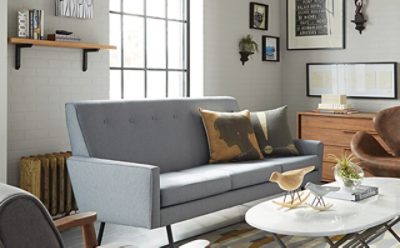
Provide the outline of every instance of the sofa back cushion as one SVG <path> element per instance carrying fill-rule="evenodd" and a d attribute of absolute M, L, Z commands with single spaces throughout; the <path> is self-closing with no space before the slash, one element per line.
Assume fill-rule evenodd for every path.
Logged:
<path fill-rule="evenodd" d="M 189 98 L 179 99 L 120 101 L 92 101 L 68 103 L 66 107 L 68 126 L 73 155 L 149 164 L 159 166 L 161 173 L 185 169 L 204 164 L 208 162 L 209 158 L 207 139 L 198 109 L 203 108 L 228 112 L 238 111 L 239 107 L 235 99 L 228 97 L 211 97 L 196 99 Z"/>

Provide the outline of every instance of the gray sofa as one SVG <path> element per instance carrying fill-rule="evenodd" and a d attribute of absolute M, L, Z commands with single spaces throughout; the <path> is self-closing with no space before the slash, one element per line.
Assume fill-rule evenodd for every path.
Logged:
<path fill-rule="evenodd" d="M 68 168 L 78 205 L 81 211 L 95 211 L 98 215 L 98 219 L 102 222 L 142 227 L 151 229 L 166 226 L 172 244 L 171 224 L 247 202 L 280 193 L 280 189 L 276 185 L 266 181 L 273 171 L 285 171 L 315 165 L 317 169 L 308 175 L 305 181 L 319 182 L 321 177 L 321 169 L 323 146 L 319 141 L 296 140 L 295 144 L 302 156 L 278 158 L 268 158 L 264 160 L 234 163 L 208 164 L 209 156 L 207 139 L 201 118 L 198 112 L 198 107 L 219 111 L 240 111 L 237 101 L 230 97 L 212 97 L 196 99 L 148 100 L 134 101 L 91 101 L 66 103 L 66 116 L 73 156 L 68 161 Z"/>

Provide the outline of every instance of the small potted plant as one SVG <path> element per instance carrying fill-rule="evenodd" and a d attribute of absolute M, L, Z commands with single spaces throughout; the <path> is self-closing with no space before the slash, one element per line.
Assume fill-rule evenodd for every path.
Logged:
<path fill-rule="evenodd" d="M 258 45 L 253 39 L 251 35 L 247 35 L 247 36 L 241 38 L 239 42 L 239 52 L 241 56 L 242 65 L 243 65 L 248 61 L 248 57 L 256 52 L 258 52 Z"/>
<path fill-rule="evenodd" d="M 336 164 L 335 166 L 334 173 L 335 179 L 342 188 L 349 191 L 353 191 L 359 186 L 360 186 L 362 181 L 364 177 L 364 173 L 358 162 L 354 162 L 355 157 L 353 154 L 347 155 L 346 153 L 340 157 L 330 154 L 328 156 L 334 159 Z"/>

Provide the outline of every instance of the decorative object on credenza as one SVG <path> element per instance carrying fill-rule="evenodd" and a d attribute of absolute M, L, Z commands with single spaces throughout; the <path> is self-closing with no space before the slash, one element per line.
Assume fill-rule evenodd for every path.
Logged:
<path fill-rule="evenodd" d="M 355 63 L 307 63 L 307 96 L 315 97 L 319 97 L 323 94 L 342 94 L 350 98 L 383 99 L 397 99 L 397 62 L 357 62 Z"/>
<path fill-rule="evenodd" d="M 355 162 L 356 157 L 352 154 L 347 155 L 345 152 L 340 158 L 335 155 L 331 154 L 327 155 L 335 161 L 334 176 L 336 181 L 340 187 L 346 190 L 350 191 L 354 191 L 359 186 L 360 186 L 364 177 L 364 173 L 362 169 L 359 165 L 359 163 Z"/>
<path fill-rule="evenodd" d="M 250 4 L 250 29 L 268 30 L 268 18 L 269 6 L 264 4 L 252 2 Z"/>
<path fill-rule="evenodd" d="M 356 25 L 355 29 L 359 31 L 360 34 L 362 34 L 362 32 L 365 28 L 365 24 L 367 21 L 364 16 L 363 14 L 364 0 L 353 0 L 355 1 L 355 5 L 356 7 L 354 20 L 351 20 L 351 22 L 356 24 Z"/>
<path fill-rule="evenodd" d="M 344 0 L 319 0 L 310 2 L 310 0 L 287 0 L 287 50 L 294 50 L 327 49 L 345 49 L 344 13 L 345 7 Z"/>
<path fill-rule="evenodd" d="M 264 61 L 279 62 L 280 60 L 280 52 L 279 37 L 269 36 L 265 36 L 262 36 L 262 60 Z"/>
<path fill-rule="evenodd" d="M 94 10 L 93 1 L 95 0 L 55 0 L 56 2 L 56 16 L 70 17 L 82 19 L 93 19 L 93 14 Z"/>
<path fill-rule="evenodd" d="M 44 10 L 39 10 L 33 9 L 31 10 L 22 10 L 18 11 L 18 18 L 17 33 L 18 37 L 23 38 L 28 38 L 37 40 L 41 40 L 44 39 Z"/>
<path fill-rule="evenodd" d="M 330 209 L 333 205 L 334 204 L 327 203 L 325 202 L 324 197 L 326 195 L 331 192 L 335 192 L 340 190 L 340 188 L 339 187 L 325 186 L 317 185 L 310 182 L 309 182 L 305 185 L 305 189 L 308 189 L 315 197 L 312 202 L 312 203 L 307 205 L 314 209 L 320 211 L 325 211 Z"/>
<path fill-rule="evenodd" d="M 360 113 L 356 109 L 352 108 L 350 103 L 347 102 L 347 97 L 346 95 L 334 94 L 322 94 L 321 97 L 321 102 L 316 110 L 312 110 L 315 112 L 323 113 L 338 114 L 351 114 Z"/>
<path fill-rule="evenodd" d="M 303 204 L 306 201 L 310 194 L 303 196 L 303 192 L 300 193 L 300 188 L 303 182 L 305 175 L 315 170 L 315 166 L 310 166 L 305 168 L 289 171 L 283 173 L 277 172 L 273 172 L 270 177 L 269 181 L 277 183 L 282 190 L 286 191 L 282 202 L 272 201 L 276 204 L 282 207 L 289 208 L 289 209 L 296 208 Z"/>
<path fill-rule="evenodd" d="M 259 51 L 258 49 L 258 45 L 253 39 L 251 35 L 247 35 L 247 36 L 241 38 L 239 42 L 239 52 L 241 56 L 240 60 L 242 63 L 243 66 L 249 59 L 249 56 Z"/>

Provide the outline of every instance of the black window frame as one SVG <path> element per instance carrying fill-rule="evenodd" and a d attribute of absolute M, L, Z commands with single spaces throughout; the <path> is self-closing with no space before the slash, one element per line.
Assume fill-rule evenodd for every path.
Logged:
<path fill-rule="evenodd" d="M 120 23 L 121 43 L 117 45 L 121 47 L 120 55 L 121 55 L 120 67 L 110 66 L 110 71 L 119 71 L 121 74 L 121 99 L 125 99 L 124 92 L 124 83 L 125 85 L 124 71 L 144 71 L 144 83 L 145 87 L 144 97 L 147 98 L 148 94 L 147 90 L 148 80 L 147 71 L 155 71 L 166 72 L 166 88 L 165 97 L 169 97 L 168 91 L 169 81 L 169 72 L 182 72 L 186 75 L 183 79 L 183 88 L 182 97 L 190 97 L 190 0 L 183 0 L 184 5 L 183 10 L 183 16 L 186 16 L 186 20 L 181 20 L 168 18 L 168 0 L 165 0 L 165 17 L 148 16 L 147 13 L 147 5 L 146 7 L 147 0 L 143 0 L 144 14 L 133 14 L 124 12 L 124 1 L 131 1 L 133 0 L 116 0 L 120 1 L 121 10 L 117 11 L 109 10 L 109 14 L 115 14 L 120 15 Z M 136 67 L 125 67 L 124 58 L 124 16 L 132 16 L 144 18 L 144 68 Z M 148 68 L 147 61 L 147 19 L 160 20 L 164 20 L 166 27 L 166 35 L 165 39 L 166 49 L 166 64 L 165 68 Z M 173 69 L 169 68 L 168 43 L 168 34 L 169 26 L 168 28 L 169 21 L 182 23 L 183 27 L 183 33 L 182 40 L 186 47 L 184 48 L 183 61 L 183 69 Z M 112 1 L 117 1 L 115 0 L 109 0 Z"/>

